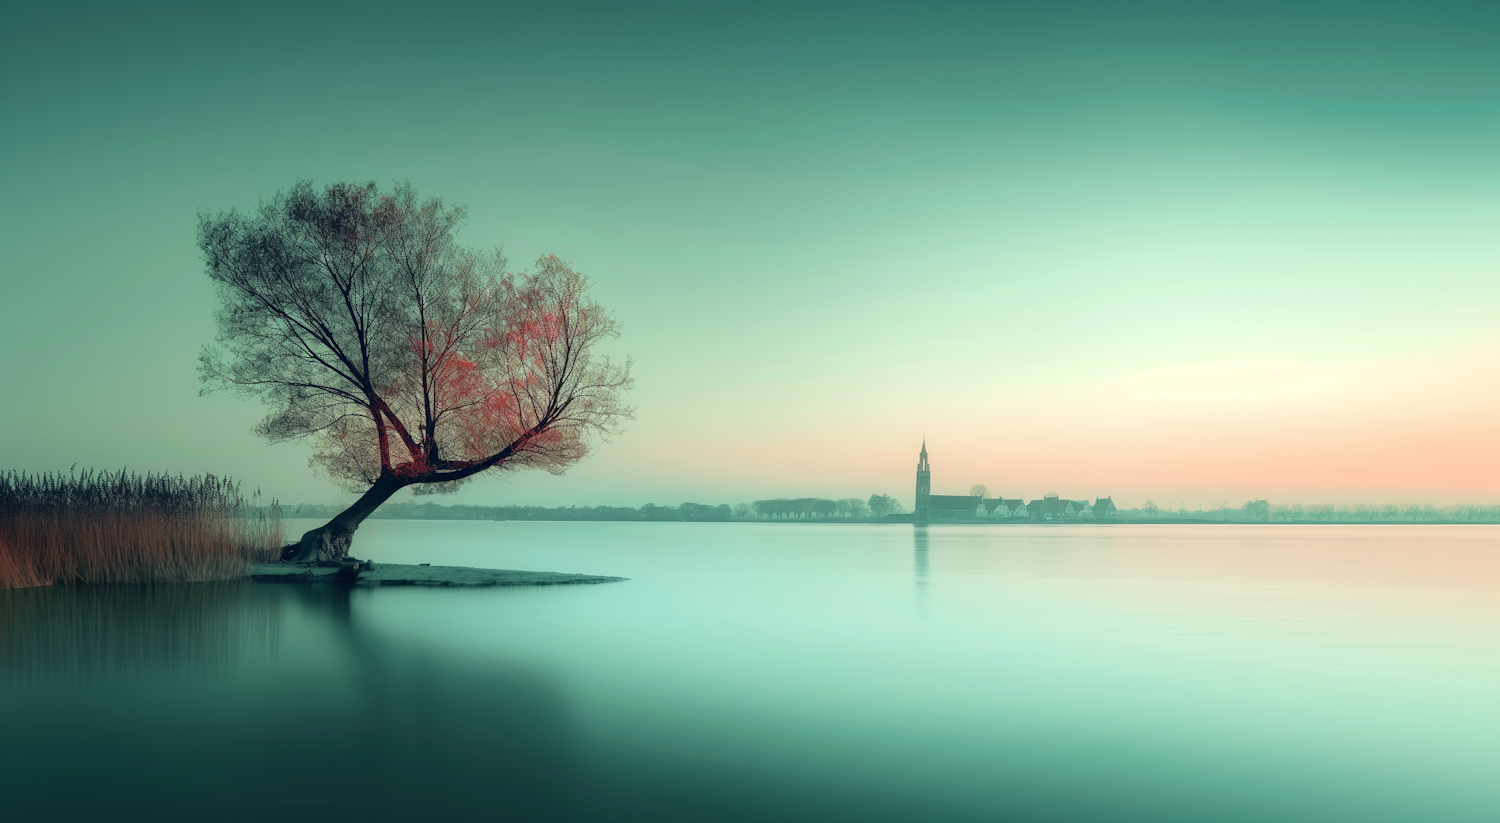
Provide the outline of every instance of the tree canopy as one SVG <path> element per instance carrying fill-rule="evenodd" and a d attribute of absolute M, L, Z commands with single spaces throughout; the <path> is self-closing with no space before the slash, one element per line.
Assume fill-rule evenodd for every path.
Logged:
<path fill-rule="evenodd" d="M 541 257 L 532 272 L 510 272 L 502 253 L 459 246 L 454 236 L 466 213 L 434 197 L 423 201 L 409 183 L 382 192 L 375 184 L 332 183 L 320 189 L 303 180 L 248 213 L 233 211 L 199 216 L 198 242 L 218 295 L 216 344 L 204 347 L 200 371 L 208 389 L 223 389 L 260 398 L 272 408 L 255 430 L 272 441 L 311 440 L 314 464 L 348 489 L 367 492 L 336 531 L 347 532 L 396 490 L 448 491 L 484 471 L 538 468 L 558 474 L 586 455 L 593 435 L 607 436 L 632 414 L 622 397 L 631 384 L 628 362 L 619 366 L 595 351 L 598 344 L 617 335 L 616 319 L 588 296 L 588 280 L 556 256 Z"/>
<path fill-rule="evenodd" d="M 872 494 L 868 500 L 868 508 L 874 517 L 884 517 L 891 514 L 898 513 L 901 509 L 899 502 L 892 497 L 884 494 Z"/>

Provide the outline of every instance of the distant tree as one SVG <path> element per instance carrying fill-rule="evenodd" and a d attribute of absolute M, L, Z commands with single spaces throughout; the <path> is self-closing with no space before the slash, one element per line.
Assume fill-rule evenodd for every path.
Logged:
<path fill-rule="evenodd" d="M 786 502 L 788 514 L 802 519 L 831 516 L 836 509 L 834 501 L 820 498 L 795 498 Z"/>
<path fill-rule="evenodd" d="M 738 520 L 745 520 L 752 519 L 755 515 L 755 511 L 750 504 L 742 503 L 738 503 L 733 506 L 732 511 L 732 518 Z"/>
<path fill-rule="evenodd" d="M 838 507 L 836 501 L 828 499 L 823 499 L 819 498 L 813 500 L 811 507 L 813 515 L 819 517 L 831 517 L 838 513 Z"/>
<path fill-rule="evenodd" d="M 677 507 L 677 514 L 681 520 L 698 522 L 725 521 L 731 518 L 731 508 L 726 505 L 713 506 L 686 502 Z"/>
<path fill-rule="evenodd" d="M 876 517 L 884 517 L 897 512 L 901 505 L 892 497 L 882 494 L 872 494 L 867 501 L 867 505 L 872 515 Z"/>
<path fill-rule="evenodd" d="M 631 412 L 621 398 L 630 385 L 629 364 L 617 367 L 595 353 L 597 344 L 617 334 L 614 317 L 587 295 L 587 280 L 557 257 L 542 257 L 533 274 L 510 274 L 501 255 L 464 249 L 452 237 L 466 214 L 435 199 L 422 201 L 408 183 L 383 194 L 374 184 L 332 183 L 320 191 L 304 180 L 249 213 L 201 214 L 196 238 L 217 293 L 217 345 L 204 347 L 200 370 L 207 387 L 261 398 L 273 408 L 255 431 L 274 442 L 307 439 L 315 444 L 313 462 L 346 488 L 362 493 L 357 501 L 284 552 L 292 560 L 344 559 L 360 523 L 399 490 L 448 492 L 482 472 L 537 468 L 559 473 L 586 456 L 592 434 L 607 435 Z"/>
<path fill-rule="evenodd" d="M 769 500 L 756 500 L 752 505 L 756 513 L 762 517 L 772 519 L 779 517 L 784 518 L 790 515 L 792 510 L 791 500 L 784 498 Z"/>
<path fill-rule="evenodd" d="M 1142 507 L 1142 512 L 1148 517 L 1155 518 L 1159 512 L 1159 508 L 1152 500 L 1148 500 Z"/>
<path fill-rule="evenodd" d="M 645 504 L 639 508 L 639 519 L 646 521 L 673 521 L 681 519 L 677 510 L 670 506 L 658 506 L 654 504 Z"/>
<path fill-rule="evenodd" d="M 839 515 L 848 518 L 860 518 L 864 517 L 869 513 L 866 502 L 858 498 L 847 498 L 836 501 Z"/>
<path fill-rule="evenodd" d="M 972 485 L 969 491 L 969 496 L 983 498 L 987 497 L 988 489 L 986 485 L 981 483 L 977 483 Z"/>

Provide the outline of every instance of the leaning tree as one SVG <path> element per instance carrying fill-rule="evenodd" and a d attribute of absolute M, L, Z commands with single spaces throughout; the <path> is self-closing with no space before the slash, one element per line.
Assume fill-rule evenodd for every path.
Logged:
<path fill-rule="evenodd" d="M 397 491 L 410 486 L 415 493 L 446 493 L 483 472 L 538 468 L 558 474 L 585 456 L 594 435 L 607 436 L 632 413 L 622 397 L 631 384 L 628 362 L 615 365 L 596 351 L 597 344 L 618 334 L 615 318 L 588 296 L 587 279 L 555 256 L 542 257 L 530 273 L 511 273 L 499 252 L 481 252 L 458 245 L 453 237 L 466 212 L 436 199 L 421 200 L 408 183 L 382 193 L 375 184 L 333 183 L 320 190 L 303 180 L 250 213 L 200 214 L 197 239 L 218 295 L 216 344 L 205 346 L 199 366 L 206 387 L 262 398 L 273 409 L 254 430 L 273 442 L 306 439 L 315 445 L 311 462 L 360 497 L 348 508 L 283 551 L 284 560 L 345 560 L 359 524 Z"/>

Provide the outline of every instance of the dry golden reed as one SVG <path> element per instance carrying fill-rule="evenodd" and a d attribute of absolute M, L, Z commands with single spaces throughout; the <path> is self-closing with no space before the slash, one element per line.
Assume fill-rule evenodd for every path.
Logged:
<path fill-rule="evenodd" d="M 237 483 L 225 478 L 135 474 L 122 470 L 117 473 L 0 474 L 0 589 L 75 583 L 183 582 L 231 579 L 246 575 L 250 563 L 274 559 L 283 541 L 279 506 L 253 507 L 241 495 Z"/>

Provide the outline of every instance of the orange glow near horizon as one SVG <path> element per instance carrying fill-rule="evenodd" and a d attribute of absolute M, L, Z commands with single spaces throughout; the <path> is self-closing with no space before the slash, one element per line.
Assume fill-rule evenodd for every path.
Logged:
<path fill-rule="evenodd" d="M 1144 373 L 1106 382 L 1014 387 L 987 401 L 881 409 L 872 397 L 864 415 L 824 417 L 794 435 L 751 430 L 748 436 L 694 444 L 655 469 L 720 479 L 728 466 L 737 474 L 733 485 L 765 490 L 758 496 L 845 495 L 892 492 L 909 504 L 911 477 L 925 418 L 936 493 L 965 493 L 971 483 L 982 482 L 1005 496 L 1038 497 L 1049 490 L 1076 497 L 1111 495 L 1125 507 L 1184 498 L 1189 508 L 1263 497 L 1283 502 L 1386 503 L 1398 502 L 1487 503 L 1500 497 L 1500 439 L 1493 430 L 1500 419 L 1500 345 L 1487 345 L 1434 357 L 1333 365 L 1242 363 Z M 914 419 L 905 432 L 902 418 Z"/>

